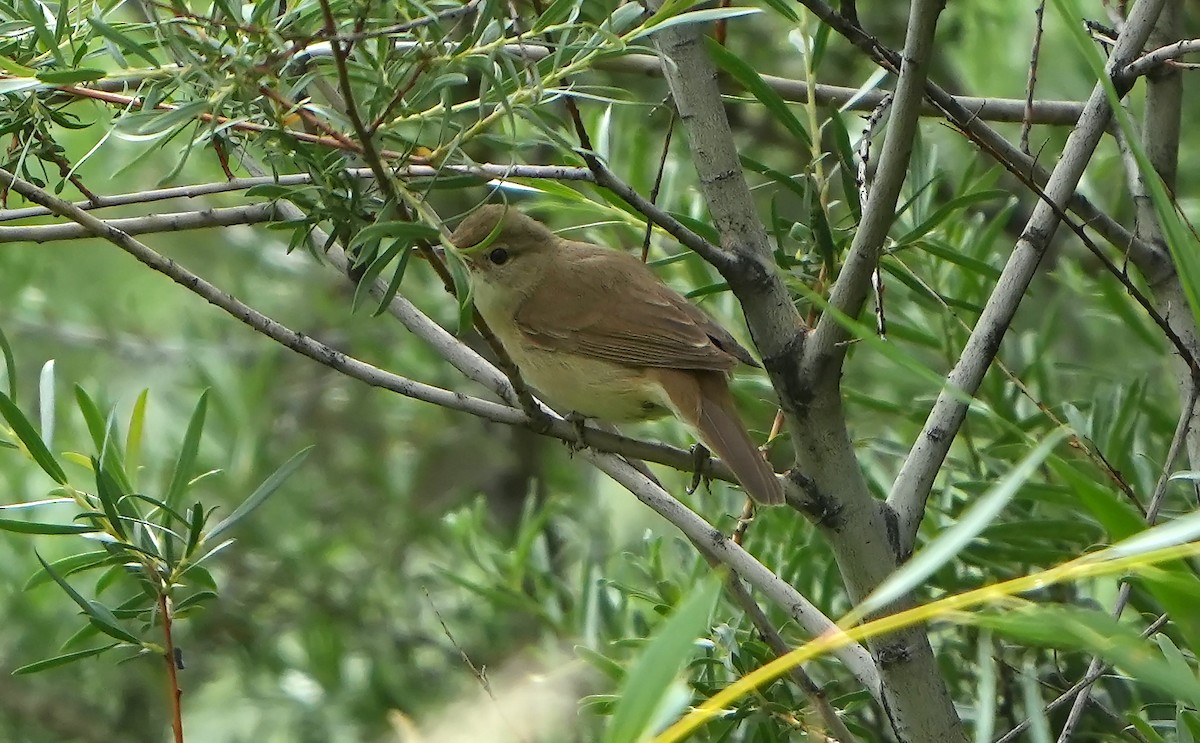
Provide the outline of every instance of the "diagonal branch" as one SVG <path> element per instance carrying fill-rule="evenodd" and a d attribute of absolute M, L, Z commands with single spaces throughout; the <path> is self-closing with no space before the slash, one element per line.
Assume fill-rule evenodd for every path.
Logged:
<path fill-rule="evenodd" d="M 903 57 L 893 101 L 886 139 L 879 165 L 849 251 L 829 297 L 831 312 L 825 312 L 805 344 L 803 366 L 807 376 L 834 384 L 839 382 L 849 333 L 837 319 L 838 313 L 857 318 L 870 289 L 870 277 L 878 266 L 881 249 L 893 222 L 896 206 L 905 178 L 916 134 L 928 67 L 933 53 L 936 24 L 943 5 L 943 0 L 914 0 L 911 6 Z"/>
<path fill-rule="evenodd" d="M 947 387 L 939 395 L 918 438 L 904 462 L 887 500 L 899 519 L 900 547 L 906 552 L 911 551 L 930 490 L 954 439 L 965 418 L 968 407 L 961 393 L 971 396 L 978 390 L 1049 242 L 1059 223 L 1058 210 L 1044 201 L 1039 201 L 1012 253 L 955 366 L 947 378 Z M 1068 138 L 1064 151 L 1045 188 L 1049 201 L 1064 206 L 1071 197 L 1111 118 L 1111 113 L 1103 83 L 1098 83 L 1093 90 L 1078 126 Z M 1106 74 L 1122 68 L 1142 48 L 1166 0 L 1142 0 L 1134 8 L 1105 68 Z"/>
<path fill-rule="evenodd" d="M 108 220 L 109 225 L 129 235 L 145 234 L 191 230 L 236 225 L 250 225 L 277 220 L 275 205 L 270 202 L 239 207 L 213 208 L 196 211 L 159 214 Z M 94 235 L 89 229 L 77 223 L 0 227 L 0 243 L 24 242 L 43 243 L 84 238 Z"/>

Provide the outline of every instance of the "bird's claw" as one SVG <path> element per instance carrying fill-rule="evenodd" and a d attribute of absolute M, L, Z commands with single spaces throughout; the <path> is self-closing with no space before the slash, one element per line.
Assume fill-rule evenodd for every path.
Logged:
<path fill-rule="evenodd" d="M 570 423 L 575 432 L 575 440 L 566 442 L 570 454 L 573 454 L 586 448 L 585 437 L 585 433 L 587 417 L 575 411 L 571 411 L 565 416 L 565 420 Z"/>
<path fill-rule="evenodd" d="M 704 472 L 711 459 L 711 455 L 709 451 L 703 444 L 697 443 L 691 449 L 691 453 L 693 457 L 693 474 L 692 479 L 686 491 L 688 495 L 694 494 L 704 482 L 706 478 Z"/>

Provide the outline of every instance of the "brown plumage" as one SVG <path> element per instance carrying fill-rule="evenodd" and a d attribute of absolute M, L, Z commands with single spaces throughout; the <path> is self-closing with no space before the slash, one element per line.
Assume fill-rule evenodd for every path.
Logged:
<path fill-rule="evenodd" d="M 726 378 L 739 361 L 754 365 L 754 359 L 723 327 L 660 281 L 650 269 L 634 257 L 595 245 L 561 239 L 540 223 L 508 206 L 484 205 L 462 222 L 450 239 L 462 250 L 482 243 L 501 221 L 501 228 L 493 242 L 477 252 L 468 251 L 476 307 L 495 332 L 527 380 L 554 407 L 613 422 L 644 420 L 673 413 L 697 429 L 702 440 L 728 464 L 748 493 L 761 503 L 778 504 L 784 499 L 780 484 L 738 417 Z"/>

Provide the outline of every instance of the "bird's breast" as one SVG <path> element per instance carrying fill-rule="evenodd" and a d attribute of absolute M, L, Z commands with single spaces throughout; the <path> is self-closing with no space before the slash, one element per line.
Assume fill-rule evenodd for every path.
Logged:
<path fill-rule="evenodd" d="M 645 369 L 563 351 L 546 349 L 530 342 L 513 319 L 521 299 L 480 280 L 474 287 L 475 306 L 519 369 L 524 380 L 549 404 L 561 413 L 576 412 L 583 415 L 616 423 L 653 419 L 670 413 L 669 401 L 656 378 Z"/>

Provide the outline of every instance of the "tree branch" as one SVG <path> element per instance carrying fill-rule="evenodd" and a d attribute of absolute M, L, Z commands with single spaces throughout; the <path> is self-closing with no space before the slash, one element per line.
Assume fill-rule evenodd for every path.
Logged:
<path fill-rule="evenodd" d="M 170 213 L 108 220 L 110 226 L 129 235 L 133 235 L 180 231 L 226 226 L 255 224 L 277 220 L 275 205 L 269 202 L 240 207 L 212 208 L 198 211 Z M 43 243 L 84 238 L 94 235 L 89 229 L 76 222 L 60 224 L 0 227 L 0 243 L 25 242 Z"/>
<path fill-rule="evenodd" d="M 642 502 L 664 517 L 687 536 L 706 556 L 730 568 L 735 574 L 760 591 L 783 610 L 811 636 L 841 631 L 790 585 L 760 563 L 741 547 L 648 479 L 630 464 L 613 455 L 586 449 L 581 454 L 602 471 L 632 493 Z M 848 653 L 837 653 L 838 658 L 875 698 L 879 700 L 880 678 L 871 657 L 861 645 L 852 643 Z"/>
<path fill-rule="evenodd" d="M 688 25 L 661 29 L 654 37 L 688 142 L 708 207 L 726 250 L 739 260 L 724 276 L 738 299 L 787 418 L 799 465 L 790 475 L 789 503 L 800 505 L 821 526 L 833 549 L 852 601 L 866 595 L 896 567 L 887 515 L 869 492 L 856 460 L 838 395 L 814 387 L 811 379 L 801 373 L 799 353 L 804 343 L 804 330 L 789 293 L 775 270 L 765 232 L 747 188 L 718 89 L 714 67 L 702 45 L 699 27 Z M 966 739 L 923 627 L 911 627 L 870 642 L 872 655 L 878 659 L 882 682 L 882 706 L 897 739 L 905 743 L 934 740 L 952 742 Z"/>
<path fill-rule="evenodd" d="M 967 405 L 961 395 L 975 395 L 1059 222 L 1057 210 L 1044 201 L 1039 201 L 1012 253 L 955 366 L 947 378 L 947 388 L 940 393 L 889 494 L 888 503 L 897 513 L 902 550 L 911 551 L 933 482 L 966 415 Z M 1064 151 L 1045 188 L 1046 194 L 1054 204 L 1062 205 L 1067 203 L 1109 122 L 1111 114 L 1103 84 L 1096 84 L 1078 126 L 1068 138 Z M 1139 51 L 1147 39 L 1165 0 L 1142 0 L 1134 8 L 1105 69 L 1105 75 L 1121 68 Z"/>
<path fill-rule="evenodd" d="M 202 196 L 244 190 L 263 185 L 292 186 L 310 184 L 314 177 L 308 173 L 257 176 L 210 183 L 150 190 L 112 196 L 97 196 L 95 201 L 74 202 L 74 206 L 85 211 L 124 205 L 148 203 L 177 198 L 194 198 Z M 426 165 L 407 165 L 392 169 L 392 174 L 399 178 L 434 178 L 445 174 L 470 175 L 499 180 L 515 178 L 595 182 L 590 169 L 563 165 L 501 165 L 497 164 L 455 165 L 446 164 L 435 167 Z M 49 209 L 39 206 L 13 209 L 0 209 L 0 222 L 4 222 L 54 214 Z M 368 179 L 375 177 L 371 168 L 351 168 L 344 171 L 346 177 Z"/>
<path fill-rule="evenodd" d="M 936 23 L 945 0 L 914 0 L 911 5 L 902 63 L 891 108 L 886 141 L 874 179 L 850 248 L 829 296 L 830 312 L 823 313 L 814 331 L 805 342 L 803 368 L 809 378 L 836 385 L 840 380 L 842 363 L 845 356 L 848 331 L 837 319 L 838 313 L 857 318 L 870 289 L 870 276 L 878 267 L 880 252 L 892 224 L 899 195 L 905 179 L 918 124 L 918 112 L 922 102 L 927 70 L 933 52 Z"/>

